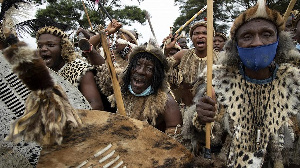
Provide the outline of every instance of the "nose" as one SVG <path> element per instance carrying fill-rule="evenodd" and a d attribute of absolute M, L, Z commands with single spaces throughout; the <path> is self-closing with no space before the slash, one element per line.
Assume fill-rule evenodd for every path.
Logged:
<path fill-rule="evenodd" d="M 46 51 L 48 49 L 46 45 L 42 45 L 40 48 L 41 51 Z"/>
<path fill-rule="evenodd" d="M 145 74 L 146 73 L 146 69 L 145 66 L 140 66 L 136 67 L 136 72 L 139 74 Z"/>
<path fill-rule="evenodd" d="M 255 35 L 253 40 L 251 44 L 251 47 L 255 47 L 264 45 L 264 44 L 259 36 L 260 35 Z"/>
<path fill-rule="evenodd" d="M 204 34 L 203 33 L 199 33 L 196 37 L 200 39 L 204 37 Z"/>

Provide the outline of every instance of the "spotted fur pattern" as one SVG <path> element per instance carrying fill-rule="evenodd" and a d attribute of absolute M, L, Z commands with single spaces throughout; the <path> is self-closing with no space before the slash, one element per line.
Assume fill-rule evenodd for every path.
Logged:
<path fill-rule="evenodd" d="M 92 70 L 92 66 L 91 66 L 83 61 L 79 59 L 77 59 L 69 63 L 66 63 L 58 72 L 58 74 L 65 78 L 67 80 L 75 86 L 78 87 L 82 78 L 85 74 L 87 72 L 91 70 Z"/>
<path fill-rule="evenodd" d="M 174 84 L 178 85 L 182 83 L 183 82 L 191 84 L 193 84 L 196 80 L 198 76 L 198 74 L 200 74 L 206 66 L 206 62 L 207 58 L 200 58 L 195 54 L 195 50 L 194 48 L 188 50 L 181 59 L 180 63 L 178 66 L 179 71 L 177 76 L 179 76 L 177 80 Z M 173 61 L 170 59 L 168 59 L 168 61 Z"/>
<path fill-rule="evenodd" d="M 229 167 L 241 167 L 245 166 L 256 167 L 261 167 L 267 161 L 280 162 L 284 164 L 295 163 L 300 165 L 299 158 L 294 158 L 286 163 L 281 159 L 288 156 L 277 154 L 286 150 L 294 150 L 299 152 L 300 148 L 294 148 L 294 142 L 288 146 L 287 137 L 291 137 L 295 140 L 299 135 L 295 134 L 294 130 L 299 129 L 299 124 L 291 120 L 298 115 L 300 106 L 299 97 L 300 73 L 299 69 L 289 64 L 282 64 L 277 71 L 276 77 L 271 83 L 263 84 L 254 84 L 247 81 L 236 70 L 226 68 L 222 66 L 215 66 L 216 70 L 214 73 L 216 76 L 213 81 L 216 94 L 217 94 L 218 102 L 224 105 L 229 105 L 226 110 L 229 115 L 229 120 L 230 126 L 228 132 L 232 134 L 232 141 L 227 161 Z M 287 126 L 293 128 L 289 134 L 284 134 L 279 130 Z M 259 128 L 261 131 L 260 145 L 256 145 L 257 131 Z M 256 125 L 261 122 L 260 126 Z"/>

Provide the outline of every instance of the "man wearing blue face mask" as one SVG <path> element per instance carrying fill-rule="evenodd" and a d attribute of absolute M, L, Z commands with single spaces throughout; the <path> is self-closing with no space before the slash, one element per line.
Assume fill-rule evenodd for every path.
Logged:
<path fill-rule="evenodd" d="M 190 121 L 184 121 L 183 133 L 191 132 L 198 136 L 198 139 L 194 137 L 192 144 L 201 144 L 205 138 L 200 137 L 205 135 L 205 124 L 209 122 L 214 122 L 213 124 L 211 143 L 211 149 L 222 146 L 219 151 L 212 151 L 213 164 L 222 162 L 228 167 L 299 167 L 300 163 L 300 108 L 299 101 L 300 93 L 299 89 L 300 81 L 300 72 L 299 68 L 296 64 L 300 57 L 299 53 L 295 49 L 293 42 L 288 33 L 283 31 L 285 25 L 282 16 L 276 11 L 269 9 L 266 5 L 264 0 L 258 0 L 258 4 L 247 10 L 235 19 L 230 32 L 230 38 L 225 47 L 225 56 L 221 58 L 221 65 L 214 65 L 214 77 L 213 82 L 216 100 L 204 95 L 205 87 L 198 87 L 198 93 L 194 101 L 195 103 L 190 110 Z M 216 103 L 223 105 L 224 109 L 216 110 Z"/>

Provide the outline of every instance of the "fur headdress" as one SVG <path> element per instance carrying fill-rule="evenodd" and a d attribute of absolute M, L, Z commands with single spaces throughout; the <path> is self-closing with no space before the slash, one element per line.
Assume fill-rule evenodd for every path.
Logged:
<path fill-rule="evenodd" d="M 48 21 L 52 19 L 45 18 L 47 19 L 43 18 L 38 20 L 40 23 L 41 24 L 44 22 L 43 27 L 35 27 L 40 29 L 37 30 L 36 39 L 38 40 L 41 34 L 50 34 L 58 37 L 61 38 L 61 49 L 62 47 L 61 55 L 63 59 L 67 62 L 71 62 L 76 59 L 76 56 L 73 45 L 72 44 L 68 38 L 68 36 L 64 31 L 65 28 L 66 30 L 68 26 L 54 22 L 55 21 Z M 45 21 L 43 21 L 44 19 Z"/>
<path fill-rule="evenodd" d="M 201 22 L 197 22 L 191 26 L 189 33 L 191 40 L 192 38 L 193 32 L 197 27 L 202 26 L 206 27 L 207 29 L 207 22 L 205 21 L 199 21 Z"/>
<path fill-rule="evenodd" d="M 15 34 L 13 35 L 17 36 L 16 30 L 16 26 L 20 23 L 21 23 L 20 18 L 26 17 L 29 16 L 28 11 L 27 9 L 29 5 L 29 1 L 27 0 L 4 0 L 0 2 L 1 3 L 0 22 L 0 41 L 4 41 L 9 34 Z M 20 10 L 21 8 L 25 10 Z"/>
<path fill-rule="evenodd" d="M 155 57 L 163 64 L 165 71 L 167 71 L 169 67 L 165 56 L 162 51 L 157 45 L 154 40 L 149 40 L 149 42 L 147 44 L 138 46 L 134 48 L 130 55 L 129 56 L 129 61 L 130 61 L 139 53 L 145 52 L 149 53 Z"/>
<path fill-rule="evenodd" d="M 257 4 L 254 6 L 248 9 L 236 18 L 231 28 L 230 33 L 230 38 L 235 38 L 235 34 L 240 27 L 244 24 L 254 19 L 259 19 L 259 18 L 268 20 L 275 24 L 279 32 L 285 29 L 285 23 L 283 18 L 280 14 L 280 13 L 274 10 L 269 9 L 266 5 L 265 2 L 265 0 L 258 0 Z"/>
<path fill-rule="evenodd" d="M 297 24 L 300 19 L 300 12 L 297 10 L 295 10 L 291 12 L 292 20 L 292 24 L 294 28 L 297 28 Z"/>
<path fill-rule="evenodd" d="M 214 35 L 217 36 L 219 36 L 223 38 L 225 42 L 226 40 L 227 42 L 227 38 L 225 34 L 220 32 L 218 32 Z"/>
<path fill-rule="evenodd" d="M 130 30 L 120 29 L 121 32 L 126 34 L 133 40 L 135 45 L 138 45 L 137 39 L 138 37 L 137 33 L 132 30 Z"/>

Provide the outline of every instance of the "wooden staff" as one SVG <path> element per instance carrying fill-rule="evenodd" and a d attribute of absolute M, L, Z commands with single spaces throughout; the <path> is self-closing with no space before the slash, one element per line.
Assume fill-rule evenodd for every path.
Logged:
<path fill-rule="evenodd" d="M 152 31 L 153 36 L 155 39 L 156 40 L 157 39 L 155 33 L 150 19 L 150 15 L 148 11 L 145 11 L 146 17 L 146 18 L 148 21 L 150 27 L 151 33 Z"/>
<path fill-rule="evenodd" d="M 103 32 L 101 32 L 101 42 L 104 52 L 106 56 L 106 60 L 109 66 L 109 70 L 111 75 L 111 79 L 112 81 L 115 98 L 116 98 L 117 108 L 120 114 L 126 116 L 124 105 L 123 101 L 120 86 L 117 77 L 114 67 L 113 62 L 112 64 L 111 53 L 109 47 L 107 43 L 107 37 L 105 33 Z"/>
<path fill-rule="evenodd" d="M 185 28 L 183 27 L 185 27 L 191 22 L 198 16 L 207 9 L 207 5 L 205 6 L 199 11 L 191 18 L 183 25 L 175 32 L 175 36 L 177 34 Z"/>
<path fill-rule="evenodd" d="M 109 15 L 111 14 L 109 14 L 101 3 L 102 2 L 98 3 L 99 4 L 101 9 L 105 12 L 106 16 L 108 17 L 111 22 L 113 18 Z M 121 31 L 122 33 L 121 34 L 121 38 L 125 40 L 127 40 L 122 31 L 122 29 L 121 28 L 119 29 L 120 31 L 117 31 L 120 32 Z"/>
<path fill-rule="evenodd" d="M 211 97 L 212 99 L 212 73 L 213 55 L 213 0 L 207 0 L 207 95 Z M 211 127 L 211 123 L 206 123 L 206 142 L 204 156 L 206 158 L 211 159 L 210 145 Z"/>
<path fill-rule="evenodd" d="M 90 26 L 91 28 L 92 31 L 93 29 L 93 28 L 89 17 L 88 12 L 83 1 L 82 2 L 84 9 L 86 15 Z"/>
<path fill-rule="evenodd" d="M 291 0 L 283 17 L 284 19 L 284 23 L 286 23 L 289 16 L 297 0 Z"/>

